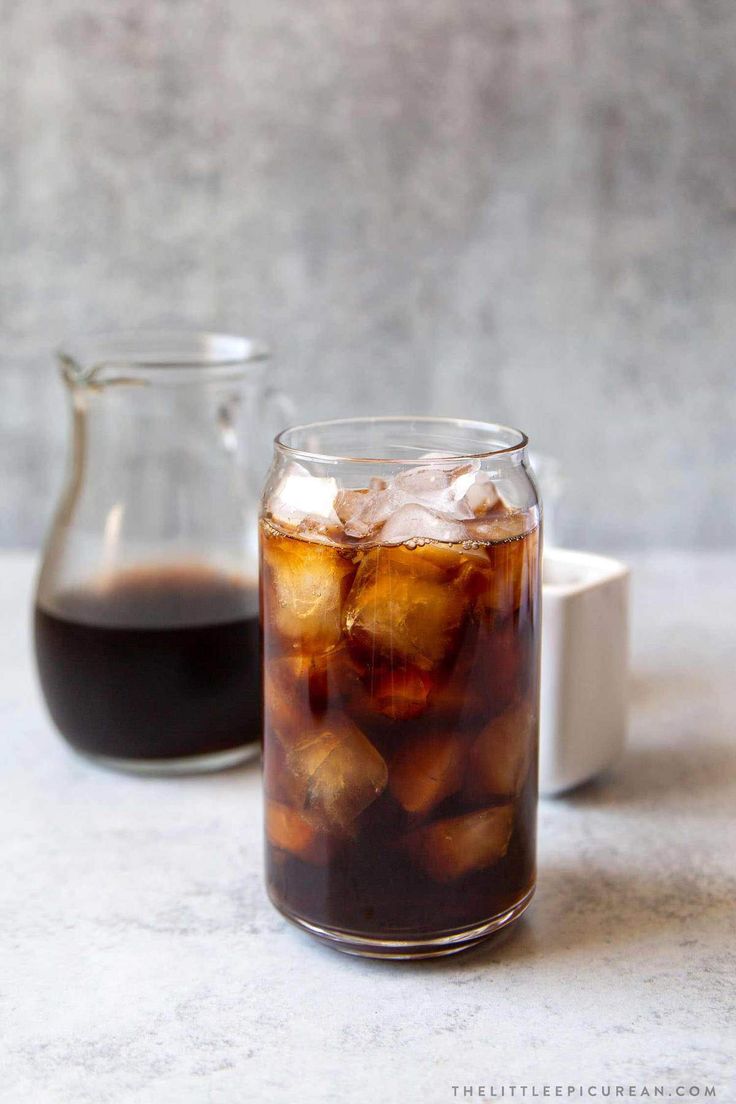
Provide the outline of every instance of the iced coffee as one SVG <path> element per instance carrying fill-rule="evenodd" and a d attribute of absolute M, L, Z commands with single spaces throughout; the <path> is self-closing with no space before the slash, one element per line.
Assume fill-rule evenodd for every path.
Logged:
<path fill-rule="evenodd" d="M 520 915 L 534 892 L 535 868 L 540 529 L 537 496 L 525 465 L 524 442 L 504 447 L 500 427 L 488 427 L 488 454 L 454 455 L 427 449 L 411 461 L 344 459 L 335 468 L 287 446 L 278 457 L 266 489 L 261 526 L 261 568 L 264 683 L 264 767 L 268 888 L 274 904 L 291 920 L 342 949 L 360 954 L 407 957 L 448 953 L 471 945 Z"/>

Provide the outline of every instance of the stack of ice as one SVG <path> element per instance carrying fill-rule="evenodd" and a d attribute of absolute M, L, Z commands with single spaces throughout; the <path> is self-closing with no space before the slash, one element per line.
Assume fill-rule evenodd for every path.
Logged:
<path fill-rule="evenodd" d="M 332 539 L 342 534 L 359 541 L 379 541 L 383 544 L 401 544 L 411 540 L 427 539 L 453 543 L 469 539 L 468 524 L 489 512 L 501 501 L 493 482 L 476 460 L 458 465 L 451 461 L 432 458 L 432 464 L 403 470 L 389 481 L 373 477 L 366 488 L 355 490 L 339 490 L 336 478 L 314 476 L 302 465 L 291 461 L 279 476 L 275 486 L 267 496 L 269 512 L 278 525 L 315 539 Z"/>

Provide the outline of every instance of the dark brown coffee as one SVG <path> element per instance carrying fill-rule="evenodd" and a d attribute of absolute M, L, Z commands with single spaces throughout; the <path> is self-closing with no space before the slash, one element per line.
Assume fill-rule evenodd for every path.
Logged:
<path fill-rule="evenodd" d="M 122 572 L 94 584 L 61 592 L 50 603 L 37 605 L 35 612 L 35 646 L 42 687 L 54 724 L 73 746 L 88 754 L 126 760 L 170 760 L 221 753 L 260 740 L 261 727 L 258 608 L 257 588 L 240 579 L 197 566 L 136 569 Z"/>
<path fill-rule="evenodd" d="M 505 537 L 511 522 L 491 519 L 475 526 L 485 538 L 454 545 L 428 541 L 385 547 L 299 539 L 262 522 L 265 707 L 265 783 L 268 886 L 273 901 L 286 915 L 314 928 L 377 938 L 414 940 L 469 928 L 506 913 L 528 898 L 534 886 L 537 779 L 538 530 Z"/>

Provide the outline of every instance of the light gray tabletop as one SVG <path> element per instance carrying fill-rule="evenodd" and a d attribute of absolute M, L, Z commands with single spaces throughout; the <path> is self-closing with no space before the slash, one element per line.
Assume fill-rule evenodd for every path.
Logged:
<path fill-rule="evenodd" d="M 538 1097 L 590 1099 L 567 1091 L 619 1085 L 645 1099 L 660 1085 L 675 1100 L 678 1087 L 698 1086 L 700 1099 L 736 1100 L 733 1074 L 736 658 L 734 556 L 661 554 L 634 561 L 634 662 L 629 753 L 616 772 L 572 795 L 540 805 L 540 884 L 530 912 L 506 940 L 459 957 L 423 964 L 383 964 L 347 958 L 313 944 L 272 911 L 262 885 L 259 776 L 256 768 L 177 781 L 143 780 L 98 770 L 66 749 L 45 718 L 30 662 L 28 630 L 32 559 L 8 555 L 0 560 L 0 707 L 3 746 L 0 802 L 0 1102 L 17 1104 L 172 1104 L 299 1100 L 300 1104 L 443 1104 L 472 1097 Z"/>

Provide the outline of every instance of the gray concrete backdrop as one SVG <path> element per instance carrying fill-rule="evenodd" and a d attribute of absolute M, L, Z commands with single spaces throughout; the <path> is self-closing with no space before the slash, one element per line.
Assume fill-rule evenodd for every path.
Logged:
<path fill-rule="evenodd" d="M 276 346 L 281 375 L 306 418 L 368 411 L 466 414 L 515 423 L 527 429 L 538 448 L 559 457 L 569 478 L 564 532 L 568 540 L 592 547 L 728 545 L 736 542 L 736 399 L 736 6 L 732 0 L 121 0 L 0 0 L 0 352 L 3 477 L 0 483 L 0 544 L 36 543 L 58 489 L 66 429 L 65 410 L 48 351 L 71 331 L 167 323 L 226 328 L 264 336 Z"/>

